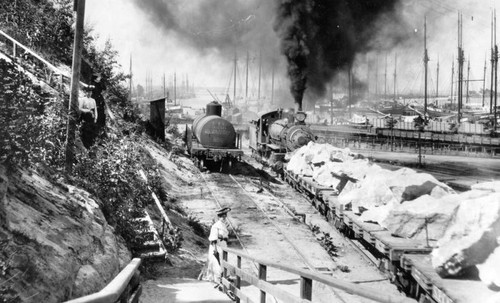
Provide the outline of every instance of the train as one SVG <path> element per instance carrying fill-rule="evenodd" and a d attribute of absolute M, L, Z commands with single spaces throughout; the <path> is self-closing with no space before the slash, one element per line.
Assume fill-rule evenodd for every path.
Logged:
<path fill-rule="evenodd" d="M 340 232 L 352 240 L 353 244 L 363 251 L 367 251 L 374 257 L 379 269 L 383 271 L 397 287 L 409 297 L 425 303 L 451 303 L 484 302 L 496 294 L 495 290 L 488 287 L 474 276 L 463 276 L 459 278 L 441 278 L 434 269 L 431 262 L 431 255 L 432 249 L 426 241 L 397 237 L 377 223 L 366 222 L 359 219 L 359 215 L 339 202 L 338 196 L 349 182 L 357 183 L 357 180 L 343 174 L 333 176 L 341 180 L 336 187 L 327 187 L 319 185 L 310 177 L 296 174 L 290 170 L 284 169 L 283 180 L 306 197 L 315 208 Z"/>
<path fill-rule="evenodd" d="M 207 104 L 205 114 L 199 116 L 195 118 L 191 126 L 186 125 L 185 138 L 186 148 L 188 153 L 195 161 L 200 168 L 213 167 L 219 166 L 221 170 L 231 169 L 235 163 L 240 161 L 243 154 L 241 147 L 241 137 L 235 130 L 234 126 L 227 120 L 222 117 L 222 105 L 216 101 Z"/>
<path fill-rule="evenodd" d="M 317 139 L 309 127 L 305 122 L 307 116 L 305 112 L 299 111 L 295 113 L 294 110 L 288 110 L 278 109 L 273 111 L 259 112 L 257 120 L 252 121 L 249 127 L 249 146 L 252 152 L 252 157 L 256 158 L 258 161 L 271 167 L 277 172 L 282 173 L 286 153 L 293 151 Z"/>

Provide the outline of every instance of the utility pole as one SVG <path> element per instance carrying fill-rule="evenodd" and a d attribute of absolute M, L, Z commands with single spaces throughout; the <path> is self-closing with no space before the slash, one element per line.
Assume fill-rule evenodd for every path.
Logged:
<path fill-rule="evenodd" d="M 65 157 L 65 169 L 66 175 L 70 176 L 72 173 L 74 158 L 74 148 L 76 125 L 78 113 L 78 100 L 80 79 L 81 59 L 83 44 L 84 26 L 85 4 L 85 0 L 78 0 L 74 2 L 74 11 L 76 11 L 76 23 L 74 39 L 74 43 L 72 69 L 71 90 L 68 116 L 66 142 Z"/>
<path fill-rule="evenodd" d="M 165 73 L 163 73 L 163 85 L 164 99 L 166 96 L 166 84 Z"/>
<path fill-rule="evenodd" d="M 428 63 L 429 59 L 427 50 L 426 37 L 426 31 L 427 33 L 426 26 L 426 16 L 424 19 L 424 59 L 423 57 L 424 65 L 424 74 L 425 72 L 424 81 L 424 115 L 427 115 L 427 89 L 428 71 Z"/>
<path fill-rule="evenodd" d="M 396 96 L 397 84 L 397 53 L 395 53 L 395 57 L 394 74 L 394 101 L 396 101 L 397 95 Z"/>

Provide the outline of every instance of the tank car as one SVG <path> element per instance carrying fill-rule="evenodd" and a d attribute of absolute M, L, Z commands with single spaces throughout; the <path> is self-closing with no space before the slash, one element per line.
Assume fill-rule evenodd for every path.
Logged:
<path fill-rule="evenodd" d="M 235 161 L 240 161 L 243 154 L 240 137 L 236 132 L 233 125 L 228 120 L 221 118 L 222 107 L 218 102 L 214 101 L 207 105 L 205 114 L 197 117 L 193 122 L 191 127 L 186 126 L 186 135 L 185 139 L 188 153 L 194 158 L 200 167 L 205 167 L 208 163 L 220 165 L 221 170 L 225 167 L 230 168 Z"/>
<path fill-rule="evenodd" d="M 286 153 L 297 149 L 316 139 L 309 126 L 305 124 L 306 114 L 300 111 L 296 113 L 292 111 L 286 111 L 280 109 L 268 112 L 262 112 L 258 113 L 258 119 L 251 124 L 249 130 L 249 145 L 252 151 L 252 155 L 258 160 L 272 167 L 278 172 L 282 171 L 283 164 Z"/>

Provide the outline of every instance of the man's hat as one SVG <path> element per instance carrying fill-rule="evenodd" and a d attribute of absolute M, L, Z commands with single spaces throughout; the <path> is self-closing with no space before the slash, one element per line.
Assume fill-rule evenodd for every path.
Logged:
<path fill-rule="evenodd" d="M 219 216 L 225 214 L 227 214 L 230 210 L 231 212 L 231 208 L 227 207 L 223 207 L 225 208 L 222 208 L 216 211 L 217 215 Z"/>

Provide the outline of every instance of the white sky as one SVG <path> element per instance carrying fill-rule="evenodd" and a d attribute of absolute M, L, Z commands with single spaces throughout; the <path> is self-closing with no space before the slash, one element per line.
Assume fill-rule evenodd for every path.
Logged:
<path fill-rule="evenodd" d="M 222 58 L 214 51 L 202 56 L 199 52 L 177 39 L 174 34 L 166 35 L 160 31 L 148 20 L 147 16 L 130 1 L 116 0 L 87 0 L 86 15 L 86 24 L 91 25 L 102 41 L 109 38 L 120 56 L 118 61 L 126 72 L 129 68 L 129 56 L 133 57 L 134 82 L 143 84 L 147 73 L 151 74 L 154 80 L 154 85 L 161 85 L 163 73 L 167 74 L 167 81 L 175 71 L 180 75 L 189 74 L 189 78 L 198 86 L 227 86 L 231 75 L 232 58 Z M 482 79 L 485 57 L 489 56 L 490 36 L 491 8 L 500 6 L 500 0 L 404 0 L 401 8 L 404 15 L 411 24 L 415 24 L 416 31 L 423 31 L 423 19 L 426 14 L 428 22 L 428 49 L 430 58 L 429 67 L 431 91 L 435 85 L 437 56 L 440 62 L 440 90 L 449 90 L 451 77 L 451 63 L 454 56 L 456 67 L 457 41 L 457 8 L 462 10 L 464 23 L 463 36 L 465 57 L 471 60 L 471 78 Z M 404 92 L 419 91 L 423 85 L 422 48 L 398 50 L 398 90 Z M 394 52 L 390 52 L 388 58 L 389 91 L 392 90 L 392 78 L 394 67 Z M 379 82 L 383 81 L 385 53 L 379 57 Z M 359 67 L 358 74 L 361 79 L 366 78 L 366 67 Z M 471 83 L 471 89 L 481 89 L 483 84 Z M 463 75 L 467 76 L 467 67 L 465 66 Z M 489 65 L 486 79 L 489 81 Z M 372 58 L 377 57 L 371 53 Z"/>

